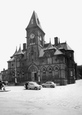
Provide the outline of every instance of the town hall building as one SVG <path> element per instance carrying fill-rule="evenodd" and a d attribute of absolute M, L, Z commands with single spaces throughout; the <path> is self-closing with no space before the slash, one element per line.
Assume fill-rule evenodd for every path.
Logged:
<path fill-rule="evenodd" d="M 34 11 L 31 18 L 29 23 L 27 27 L 26 28 L 26 43 L 23 43 L 23 49 L 21 49 L 21 45 L 17 51 L 17 48 L 15 52 L 10 58 L 10 60 L 8 60 L 7 80 L 10 82 L 20 83 L 22 82 L 31 81 L 35 81 L 39 83 L 42 83 L 47 81 L 51 81 L 55 82 L 55 83 L 60 85 L 64 85 L 72 83 L 74 83 L 76 78 L 76 64 L 74 60 L 74 52 L 69 46 L 66 42 L 61 43 L 58 37 L 55 37 L 54 40 L 54 44 L 51 44 L 51 42 L 47 43 L 46 43 L 44 39 L 45 35 L 45 33 L 41 27 L 39 19 L 35 11 Z"/>

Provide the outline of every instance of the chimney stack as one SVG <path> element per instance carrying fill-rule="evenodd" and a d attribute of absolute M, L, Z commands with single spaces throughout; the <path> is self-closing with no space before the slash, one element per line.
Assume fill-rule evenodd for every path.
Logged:
<path fill-rule="evenodd" d="M 26 43 L 23 43 L 23 51 L 27 50 L 26 49 Z"/>
<path fill-rule="evenodd" d="M 56 37 L 54 39 L 54 44 L 57 46 L 60 42 L 59 43 L 59 39 L 60 38 Z"/>

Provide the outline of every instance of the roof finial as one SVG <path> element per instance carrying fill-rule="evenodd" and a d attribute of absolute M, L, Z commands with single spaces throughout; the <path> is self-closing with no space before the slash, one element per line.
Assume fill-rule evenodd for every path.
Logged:
<path fill-rule="evenodd" d="M 49 38 L 49 42 L 51 45 L 51 38 Z"/>
<path fill-rule="evenodd" d="M 18 52 L 21 52 L 21 45 L 20 43 Z"/>
<path fill-rule="evenodd" d="M 15 52 L 12 57 L 16 55 L 18 51 L 17 50 L 17 45 L 16 48 Z"/>

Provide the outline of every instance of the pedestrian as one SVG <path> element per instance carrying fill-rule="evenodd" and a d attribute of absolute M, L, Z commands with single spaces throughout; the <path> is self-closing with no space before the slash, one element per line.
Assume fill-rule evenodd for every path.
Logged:
<path fill-rule="evenodd" d="M 2 82 L 0 80 L 0 89 L 2 89 Z"/>
<path fill-rule="evenodd" d="M 0 88 L 1 90 L 5 90 L 5 86 L 3 82 L 1 80 L 0 83 Z"/>

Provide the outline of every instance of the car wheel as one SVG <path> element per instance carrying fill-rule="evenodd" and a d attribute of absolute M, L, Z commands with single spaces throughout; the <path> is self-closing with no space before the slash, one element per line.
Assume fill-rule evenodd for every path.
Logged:
<path fill-rule="evenodd" d="M 46 86 L 43 85 L 44 89 Z"/>
<path fill-rule="evenodd" d="M 54 88 L 54 86 L 52 85 L 49 87 Z"/>
<path fill-rule="evenodd" d="M 39 88 L 36 87 L 33 89 L 37 90 Z"/>
<path fill-rule="evenodd" d="M 41 90 L 41 87 L 38 89 Z"/>

